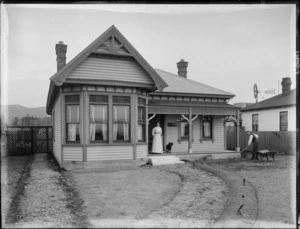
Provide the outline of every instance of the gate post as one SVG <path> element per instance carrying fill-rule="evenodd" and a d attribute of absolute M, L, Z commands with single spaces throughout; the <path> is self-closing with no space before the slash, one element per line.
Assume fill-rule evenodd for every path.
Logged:
<path fill-rule="evenodd" d="M 34 137 L 33 131 L 33 127 L 29 128 L 31 129 L 31 153 L 34 154 L 34 141 L 33 137 Z"/>
<path fill-rule="evenodd" d="M 239 137 L 239 122 L 240 124 L 239 117 L 239 110 L 237 110 L 236 113 L 237 116 L 236 121 L 236 152 L 240 152 L 240 148 L 239 139 L 240 135 Z"/>
<path fill-rule="evenodd" d="M 46 127 L 46 142 L 47 154 L 49 154 L 49 137 L 48 130 L 49 132 L 49 127 Z"/>

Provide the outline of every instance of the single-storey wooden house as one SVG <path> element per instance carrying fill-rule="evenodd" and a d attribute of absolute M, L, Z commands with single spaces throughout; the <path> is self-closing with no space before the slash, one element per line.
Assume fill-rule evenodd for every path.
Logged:
<path fill-rule="evenodd" d="M 133 159 L 147 158 L 152 141 L 151 129 L 159 122 L 163 131 L 163 145 L 173 142 L 172 153 L 220 153 L 226 151 L 225 140 L 225 119 L 232 115 L 236 115 L 237 108 L 227 103 L 235 95 L 187 78 L 187 67 L 188 63 L 183 60 L 177 63 L 178 75 L 161 70 L 153 69 L 150 65 L 115 27 L 113 25 L 66 65 L 66 54 L 67 46 L 62 42 L 56 45 L 57 61 L 57 71 L 50 79 L 50 84 L 47 102 L 47 113 L 53 117 L 54 139 L 54 154 L 58 162 L 71 161 L 83 161 Z"/>
<path fill-rule="evenodd" d="M 281 86 L 282 84 L 282 93 L 257 103 L 255 103 L 240 110 L 242 114 L 242 124 L 245 128 L 245 130 L 254 131 L 296 131 L 296 89 L 291 90 L 291 78 L 287 77 L 282 79 Z"/>

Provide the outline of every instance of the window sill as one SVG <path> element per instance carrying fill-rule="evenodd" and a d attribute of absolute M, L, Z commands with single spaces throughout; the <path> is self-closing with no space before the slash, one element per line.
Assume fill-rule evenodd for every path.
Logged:
<path fill-rule="evenodd" d="M 108 141 L 90 141 L 90 144 L 108 144 Z"/>
<path fill-rule="evenodd" d="M 211 141 L 213 144 L 215 140 L 214 138 L 203 138 L 198 140 L 201 142 L 199 143 Z"/>
<path fill-rule="evenodd" d="M 87 147 L 96 146 L 127 146 L 134 145 L 133 143 L 125 142 L 121 143 L 123 142 L 119 142 L 117 143 L 94 143 L 86 144 Z"/>

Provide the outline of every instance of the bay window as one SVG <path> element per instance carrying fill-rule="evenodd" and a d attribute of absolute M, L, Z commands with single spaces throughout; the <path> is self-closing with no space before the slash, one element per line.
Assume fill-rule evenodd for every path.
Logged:
<path fill-rule="evenodd" d="M 128 96 L 113 96 L 113 141 L 130 141 L 130 97 Z"/>
<path fill-rule="evenodd" d="M 67 142 L 74 143 L 80 143 L 80 116 L 79 95 L 67 95 L 69 96 L 65 96 L 66 112 L 66 136 Z"/>
<path fill-rule="evenodd" d="M 91 143 L 92 142 L 107 142 L 108 140 L 108 96 L 102 95 L 91 95 L 90 98 L 90 105 L 89 109 L 90 119 L 90 129 L 89 134 Z"/>

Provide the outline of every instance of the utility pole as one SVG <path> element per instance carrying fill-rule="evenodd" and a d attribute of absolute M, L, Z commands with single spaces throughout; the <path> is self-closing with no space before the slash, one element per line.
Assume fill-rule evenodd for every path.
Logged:
<path fill-rule="evenodd" d="M 236 113 L 237 116 L 236 121 L 236 142 L 237 140 L 236 147 L 236 152 L 240 152 L 239 139 L 239 121 L 240 123 L 239 118 L 239 110 L 237 110 Z"/>

